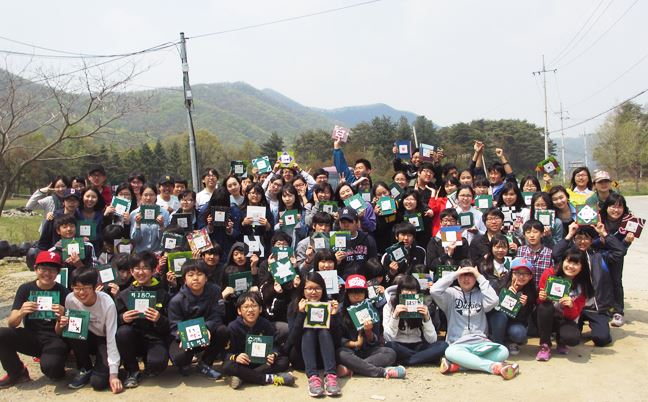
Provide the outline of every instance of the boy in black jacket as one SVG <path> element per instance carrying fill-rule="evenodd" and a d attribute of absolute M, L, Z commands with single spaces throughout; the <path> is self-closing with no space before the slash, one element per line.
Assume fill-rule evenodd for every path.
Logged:
<path fill-rule="evenodd" d="M 467 240 L 462 237 L 461 241 L 461 245 L 456 245 L 443 247 L 440 232 L 437 236 L 431 238 L 426 247 L 426 265 L 428 269 L 434 271 L 438 265 L 454 265 L 458 266 L 460 261 L 468 257 L 469 253 L 469 246 Z M 459 219 L 457 211 L 453 208 L 448 208 L 441 211 L 439 216 L 441 227 L 457 226 Z"/>
<path fill-rule="evenodd" d="M 213 369 L 212 365 L 219 353 L 223 352 L 229 340 L 228 328 L 223 324 L 224 308 L 220 286 L 207 281 L 207 271 L 204 265 L 191 261 L 185 263 L 182 268 L 183 279 L 185 283 L 177 294 L 170 301 L 168 311 L 170 330 L 172 338 L 169 349 L 169 354 L 174 365 L 178 367 L 182 375 L 188 375 L 193 356 L 201 352 L 203 348 L 183 349 L 177 327 L 180 322 L 200 317 L 204 318 L 209 334 L 209 343 L 198 364 L 199 371 L 204 375 L 213 379 L 218 379 L 222 377 L 221 373 Z"/>
<path fill-rule="evenodd" d="M 76 232 L 76 225 L 77 221 L 73 214 L 66 214 L 55 219 L 54 224 L 55 231 L 60 236 L 60 240 L 48 251 L 54 251 L 62 254 L 62 240 L 75 238 Z M 68 268 L 69 272 L 68 275 L 71 276 L 72 272 L 76 269 L 84 266 L 89 267 L 93 267 L 94 253 L 94 249 L 91 243 L 85 242 L 84 245 L 84 258 L 80 259 L 80 254 L 76 253 L 72 253 L 67 259 L 63 261 L 63 266 Z"/>
<path fill-rule="evenodd" d="M 169 322 L 167 316 L 168 295 L 158 279 L 154 278 L 153 274 L 157 265 L 157 259 L 153 253 L 144 251 L 131 258 L 131 273 L 134 280 L 130 286 L 119 293 L 116 302 L 119 327 L 116 334 L 116 339 L 122 362 L 127 373 L 127 377 L 124 383 L 124 388 L 134 388 L 138 386 L 141 377 L 137 360 L 137 356 L 145 356 L 145 369 L 148 375 L 157 376 L 166 369 L 169 360 L 168 347 Z M 155 306 L 150 306 L 141 318 L 139 310 L 128 310 L 130 293 L 135 291 L 147 291 L 156 292 L 156 301 Z"/>
<path fill-rule="evenodd" d="M 389 253 L 385 253 L 382 257 L 381 262 L 383 266 L 387 268 L 384 283 L 388 286 L 392 284 L 394 278 L 399 274 L 411 274 L 413 266 L 420 265 L 426 266 L 426 253 L 425 249 L 417 245 L 415 239 L 416 231 L 415 226 L 408 222 L 403 222 L 398 224 L 394 228 L 394 235 L 396 242 L 402 242 L 406 252 L 405 259 L 399 262 L 392 259 Z"/>
<path fill-rule="evenodd" d="M 338 251 L 334 254 L 338 262 L 338 274 L 345 278 L 352 274 L 363 274 L 362 269 L 364 264 L 368 259 L 376 256 L 377 252 L 377 248 L 375 240 L 367 234 L 359 230 L 361 226 L 357 212 L 353 208 L 344 207 L 339 212 L 339 218 L 338 222 L 340 230 L 350 232 L 350 240 L 347 245 L 347 251 Z"/>
<path fill-rule="evenodd" d="M 238 317 L 228 325 L 231 341 L 226 350 L 226 360 L 223 367 L 225 374 L 231 376 L 230 386 L 235 389 L 245 382 L 262 385 L 268 384 L 285 385 L 294 385 L 294 377 L 289 373 L 283 372 L 289 368 L 289 360 L 287 356 L 282 356 L 276 351 L 279 349 L 275 339 L 271 353 L 267 354 L 266 363 L 262 364 L 251 363 L 250 357 L 246 352 L 247 335 L 257 335 L 274 336 L 275 332 L 272 324 L 266 318 L 261 317 L 262 305 L 260 294 L 256 292 L 247 292 L 238 297 L 236 305 Z"/>
<path fill-rule="evenodd" d="M 47 251 L 40 251 L 36 258 L 35 266 L 36 280 L 22 284 L 17 291 L 10 314 L 7 320 L 8 327 L 0 329 L 0 360 L 6 373 L 0 380 L 0 389 L 9 387 L 30 380 L 28 371 L 18 356 L 18 352 L 31 356 L 39 357 L 42 372 L 49 378 L 56 379 L 64 377 L 65 373 L 64 367 L 68 349 L 66 343 L 54 331 L 56 319 L 36 319 L 28 316 L 38 310 L 38 302 L 29 299 L 30 293 L 37 291 L 59 292 L 59 303 L 51 304 L 51 309 L 58 318 L 64 313 L 63 304 L 68 293 L 67 289 L 55 281 L 62 265 L 61 257 L 58 253 Z M 23 328 L 18 327 L 23 322 Z"/>

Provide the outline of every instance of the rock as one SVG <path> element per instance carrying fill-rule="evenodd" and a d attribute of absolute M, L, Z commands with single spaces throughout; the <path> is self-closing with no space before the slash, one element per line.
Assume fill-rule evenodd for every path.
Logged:
<path fill-rule="evenodd" d="M 4 240 L 0 240 L 0 258 L 3 258 L 9 255 L 10 251 L 10 244 L 8 241 Z"/>
<path fill-rule="evenodd" d="M 29 250 L 32 246 L 32 243 L 30 242 L 22 242 L 18 247 L 18 248 L 20 252 L 20 256 L 26 256 Z"/>
<path fill-rule="evenodd" d="M 20 256 L 20 252 L 18 246 L 14 244 L 13 243 L 10 247 L 9 256 L 18 257 Z"/>

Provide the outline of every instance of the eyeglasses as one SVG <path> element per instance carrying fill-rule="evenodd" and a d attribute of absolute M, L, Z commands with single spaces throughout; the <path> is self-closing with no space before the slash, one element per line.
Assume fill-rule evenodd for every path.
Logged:
<path fill-rule="evenodd" d="M 456 224 L 457 222 L 457 220 L 453 219 L 443 219 L 442 218 L 441 223 L 448 224 Z"/>
<path fill-rule="evenodd" d="M 93 286 L 76 286 L 72 287 L 73 292 L 77 293 L 84 292 L 90 292 L 93 288 Z"/>
<path fill-rule="evenodd" d="M 304 291 L 308 292 L 319 293 L 323 291 L 324 290 L 320 287 L 306 287 L 305 286 Z"/>
<path fill-rule="evenodd" d="M 151 269 L 147 267 L 134 267 L 133 266 L 132 271 L 137 272 L 151 271 Z"/>
<path fill-rule="evenodd" d="M 520 276 L 531 276 L 531 273 L 524 271 L 515 270 L 514 272 L 513 270 L 513 275 Z"/>
<path fill-rule="evenodd" d="M 241 306 L 240 309 L 246 311 L 251 311 L 259 309 L 260 306 L 257 304 L 247 304 Z"/>

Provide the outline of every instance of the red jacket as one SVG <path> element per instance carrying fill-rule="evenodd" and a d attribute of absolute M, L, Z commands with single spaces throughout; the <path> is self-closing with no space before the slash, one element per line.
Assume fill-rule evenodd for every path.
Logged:
<path fill-rule="evenodd" d="M 109 185 L 105 185 L 99 190 L 101 190 L 101 194 L 103 199 L 105 203 L 106 206 L 111 205 L 112 199 L 112 191 L 110 186 Z"/>
<path fill-rule="evenodd" d="M 561 306 L 564 318 L 574 321 L 578 319 L 586 303 L 586 299 L 584 294 L 581 291 L 580 294 L 573 299 L 573 306 L 570 308 L 565 306 Z M 556 275 L 553 267 L 544 271 L 541 277 L 539 284 L 539 290 L 546 290 L 547 277 Z M 550 300 L 546 299 L 542 302 L 538 297 L 538 303 L 547 302 L 551 302 Z"/>
<path fill-rule="evenodd" d="M 433 210 L 434 214 L 432 220 L 432 232 L 431 234 L 434 238 L 439 231 L 441 226 L 440 223 L 440 212 L 446 208 L 447 201 L 447 197 L 441 197 L 437 198 L 431 197 L 428 203 L 428 207 Z"/>

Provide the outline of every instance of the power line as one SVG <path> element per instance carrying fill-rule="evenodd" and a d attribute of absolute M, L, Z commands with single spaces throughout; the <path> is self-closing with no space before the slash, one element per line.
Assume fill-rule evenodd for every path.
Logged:
<path fill-rule="evenodd" d="M 33 44 L 22 41 L 17 40 L 3 36 L 0 36 L 0 39 L 37 49 L 49 51 L 56 53 L 59 53 L 70 56 L 75 56 L 69 58 L 110 58 L 123 56 L 128 55 L 132 55 L 148 51 L 167 44 L 171 42 L 163 43 L 159 45 L 151 47 L 147 49 L 137 51 L 118 54 L 104 54 L 100 55 L 96 54 L 90 54 L 80 53 L 54 49 Z M 51 57 L 57 57 L 52 55 L 40 55 L 38 56 Z M 21 54 L 26 54 L 28 53 L 15 52 Z"/>
<path fill-rule="evenodd" d="M 190 37 L 186 37 L 187 40 L 211 36 L 257 28 L 266 26 L 276 24 L 312 17 L 335 12 L 347 9 L 359 7 L 379 2 L 384 0 L 370 0 L 332 9 L 323 10 L 311 13 L 290 17 L 280 19 L 256 24 L 249 25 L 231 29 L 196 35 Z"/>
<path fill-rule="evenodd" d="M 615 27 L 617 23 L 619 23 L 632 8 L 637 4 L 639 0 L 635 0 L 621 15 L 621 16 L 616 19 L 611 26 L 598 37 L 597 37 L 593 43 L 561 67 L 565 67 L 571 64 L 580 57 L 591 49 L 595 45 L 611 30 Z"/>
<path fill-rule="evenodd" d="M 123 56 L 107 60 L 102 62 L 87 66 L 74 70 L 63 73 L 45 77 L 41 79 L 35 80 L 29 80 L 33 83 L 39 83 L 44 82 L 51 79 L 58 78 L 66 76 L 71 75 L 84 71 L 97 67 L 110 63 L 130 57 L 131 56 Z M 171 44 L 174 45 L 176 44 Z"/>
<path fill-rule="evenodd" d="M 566 50 L 568 50 L 574 41 L 588 24 L 589 22 L 603 3 L 606 0 L 601 0 L 581 27 L 568 43 L 556 56 L 552 61 L 547 64 L 553 65 L 570 52 Z M 571 49 L 573 50 L 587 34 L 609 7 L 612 4 L 613 0 L 611 0 L 607 7 L 603 11 L 590 27 L 588 31 L 581 38 Z"/>
<path fill-rule="evenodd" d="M 580 100 L 575 103 L 570 105 L 572 107 L 579 105 L 587 101 L 605 90 L 611 86 L 623 77 L 648 58 L 648 53 L 643 56 L 636 62 L 617 77 L 606 85 L 600 89 L 588 96 Z"/>
<path fill-rule="evenodd" d="M 628 102 L 638 97 L 647 92 L 648 92 L 648 87 L 635 95 L 612 107 L 604 111 L 570 126 L 563 128 L 566 130 L 579 126 L 585 123 L 595 119 L 603 115 L 603 114 L 607 113 Z M 549 132 L 549 134 L 554 133 L 561 130 L 556 130 Z"/>
<path fill-rule="evenodd" d="M 163 50 L 178 43 L 179 42 L 167 42 L 148 48 L 127 53 L 110 55 L 88 55 L 78 54 L 73 56 L 71 55 L 52 55 L 31 53 L 0 49 L 0 53 L 22 56 L 41 58 L 68 59 L 78 59 L 101 58 L 120 58 L 133 56 Z M 0 38 L 5 39 L 1 37 Z"/>
<path fill-rule="evenodd" d="M 554 70 L 554 76 L 556 87 L 557 94 L 559 99 L 559 102 L 561 106 L 561 111 L 562 109 L 562 100 L 559 86 L 558 81 L 557 74 L 557 70 Z"/>

